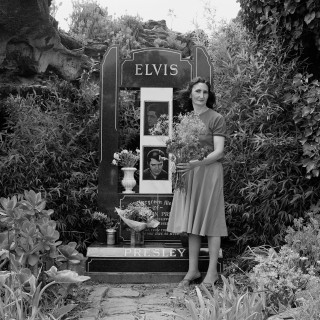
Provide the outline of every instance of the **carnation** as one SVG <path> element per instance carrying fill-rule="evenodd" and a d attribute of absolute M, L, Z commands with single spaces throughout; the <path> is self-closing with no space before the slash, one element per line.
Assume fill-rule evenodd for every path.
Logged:
<path fill-rule="evenodd" d="M 208 155 L 209 151 L 209 147 L 202 147 L 199 139 L 201 134 L 204 134 L 206 130 L 206 126 L 201 120 L 193 111 L 184 115 L 179 115 L 176 122 L 173 126 L 172 138 L 167 140 L 166 144 L 167 146 L 167 150 L 171 155 L 171 159 L 173 163 L 174 189 L 184 189 L 184 184 L 183 177 L 179 174 L 175 173 L 176 164 L 181 163 L 186 163 L 193 160 L 201 160 Z"/>
<path fill-rule="evenodd" d="M 112 164 L 124 167 L 133 167 L 136 165 L 140 158 L 140 151 L 141 150 L 137 149 L 133 152 L 134 151 L 123 149 L 125 150 L 123 150 L 119 152 L 115 152 L 113 156 L 115 158 L 112 160 Z"/>
<path fill-rule="evenodd" d="M 155 215 L 153 211 L 142 201 L 136 201 L 129 204 L 126 209 L 122 210 L 118 208 L 115 208 L 120 217 L 123 221 L 125 223 L 132 229 L 138 232 L 143 230 L 146 228 L 155 228 L 159 225 L 159 221 L 155 219 Z"/>

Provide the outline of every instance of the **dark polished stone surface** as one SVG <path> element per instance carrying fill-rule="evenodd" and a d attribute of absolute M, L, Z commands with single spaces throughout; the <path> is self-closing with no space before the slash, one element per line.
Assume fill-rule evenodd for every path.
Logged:
<path fill-rule="evenodd" d="M 130 246 L 130 244 L 122 244 L 110 246 L 106 245 L 98 244 L 91 245 L 88 249 L 87 254 L 88 259 L 86 269 L 87 273 L 102 272 L 160 272 L 177 272 L 179 273 L 188 271 L 188 249 L 183 247 L 178 243 L 169 243 L 149 242 L 142 246 L 136 247 Z M 199 268 L 201 272 L 205 272 L 207 270 L 209 261 L 209 255 L 208 248 L 203 247 L 200 251 L 199 262 Z M 223 267 L 222 262 L 222 255 L 221 252 L 218 265 L 218 271 L 222 272 Z"/>

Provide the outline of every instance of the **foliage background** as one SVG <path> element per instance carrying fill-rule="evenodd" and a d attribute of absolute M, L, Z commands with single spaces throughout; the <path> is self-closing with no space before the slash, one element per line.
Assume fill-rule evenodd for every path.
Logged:
<path fill-rule="evenodd" d="M 319 198 L 319 112 L 320 90 L 316 80 L 318 73 L 312 59 L 319 54 L 316 30 L 319 22 L 319 8 L 317 0 L 301 1 L 287 0 L 283 2 L 258 0 L 240 0 L 242 11 L 236 21 L 216 27 L 212 16 L 207 15 L 208 23 L 214 27 L 205 37 L 203 31 L 196 28 L 192 38 L 195 43 L 205 46 L 212 59 L 215 68 L 214 86 L 217 97 L 217 110 L 226 117 L 229 133 L 225 161 L 225 193 L 229 236 L 225 243 L 230 241 L 235 249 L 242 250 L 248 245 L 280 245 L 284 239 L 286 227 L 293 224 L 294 218 L 302 217 Z M 0 158 L 0 195 L 7 197 L 27 189 L 44 192 L 48 202 L 47 207 L 56 210 L 53 219 L 57 220 L 59 231 L 65 240 L 77 242 L 83 250 L 96 236 L 91 214 L 96 210 L 98 159 L 98 103 L 97 86 L 90 80 L 90 71 L 75 83 L 68 83 L 49 73 L 44 86 L 29 89 L 5 97 L 0 107 L 0 114 L 6 114 L 6 122 L 0 134 L 1 153 Z M 127 56 L 131 50 L 147 45 L 143 42 L 142 21 L 137 17 L 124 16 L 114 21 L 109 15 L 106 8 L 100 8 L 96 2 L 76 1 L 71 28 L 71 34 L 84 42 L 94 39 L 120 44 L 123 56 Z M 122 91 L 120 99 L 120 122 L 122 129 L 118 146 L 132 149 L 136 147 L 139 127 L 138 92 Z M 170 34 L 166 42 L 157 38 L 152 45 L 168 47 L 183 50 L 184 46 L 174 34 Z M 314 35 L 311 52 L 306 44 L 310 33 Z M 313 76 L 308 75 L 306 71 L 313 72 Z"/>
<path fill-rule="evenodd" d="M 25 190 L 32 190 L 43 192 L 47 201 L 47 207 L 54 210 L 52 218 L 56 221 L 62 240 L 66 241 L 72 239 L 79 244 L 79 249 L 84 249 L 87 243 L 93 240 L 93 226 L 91 215 L 96 206 L 97 188 L 98 152 L 98 144 L 99 134 L 97 97 L 94 93 L 94 88 L 85 80 L 80 80 L 81 88 L 78 88 L 72 84 L 52 76 L 37 92 L 33 90 L 27 90 L 16 95 L 10 95 L 2 106 L 8 115 L 5 129 L 1 133 L 1 147 L 2 153 L 0 165 L 1 178 L 0 183 L 1 196 L 7 197 L 14 194 L 21 193 Z"/>

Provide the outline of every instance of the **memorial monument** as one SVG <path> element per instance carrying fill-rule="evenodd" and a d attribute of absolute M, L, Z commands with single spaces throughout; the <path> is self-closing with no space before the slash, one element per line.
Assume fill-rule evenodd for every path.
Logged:
<path fill-rule="evenodd" d="M 130 241 L 130 231 L 122 224 L 117 233 L 116 244 L 112 245 L 98 243 L 90 246 L 87 253 L 87 273 L 94 278 L 99 278 L 109 282 L 140 282 L 138 274 L 143 274 L 142 282 L 168 282 L 181 280 L 188 268 L 188 248 L 182 244 L 180 235 L 167 233 L 166 228 L 173 196 L 172 190 L 171 171 L 169 161 L 157 161 L 161 158 L 152 158 L 153 154 L 162 155 L 162 159 L 169 159 L 166 149 L 165 141 L 171 135 L 173 114 L 173 91 L 184 87 L 193 77 L 200 76 L 212 80 L 213 72 L 213 67 L 206 51 L 203 47 L 195 46 L 191 58 L 182 58 L 182 52 L 164 48 L 148 48 L 131 51 L 131 58 L 120 59 L 120 48 L 115 45 L 110 47 L 104 56 L 101 66 L 100 153 L 98 196 L 99 211 L 111 213 L 116 217 L 115 208 L 125 208 L 130 202 L 141 201 L 153 209 L 160 224 L 154 229 L 148 228 L 144 233 L 144 244 L 139 246 L 131 246 Z M 134 193 L 125 192 L 119 188 L 119 178 L 122 173 L 112 162 L 114 153 L 119 151 L 119 126 L 118 122 L 119 114 L 118 98 L 120 89 L 140 90 L 140 148 L 141 152 L 138 183 Z M 151 135 L 149 129 L 157 120 L 160 115 L 166 115 L 169 122 L 169 130 L 167 135 Z M 202 272 L 206 271 L 209 259 L 207 247 L 205 243 L 200 252 L 199 268 Z M 220 272 L 222 267 L 220 258 Z"/>

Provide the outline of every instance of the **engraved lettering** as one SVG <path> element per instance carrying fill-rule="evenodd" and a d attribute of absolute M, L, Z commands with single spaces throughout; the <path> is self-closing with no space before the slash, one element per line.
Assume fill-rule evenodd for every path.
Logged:
<path fill-rule="evenodd" d="M 142 70 L 141 70 L 143 65 L 141 64 L 136 64 L 136 70 L 135 75 L 143 75 Z"/>
<path fill-rule="evenodd" d="M 153 249 L 153 256 L 157 257 L 160 256 L 160 249 Z"/>
<path fill-rule="evenodd" d="M 135 64 L 135 75 L 138 76 L 143 76 L 141 75 L 150 76 L 155 75 L 157 76 L 162 75 L 161 74 L 165 76 L 169 75 L 174 76 L 178 74 L 178 65 L 176 64 L 166 65 L 168 64 Z M 153 200 L 154 203 L 159 202 Z M 150 201 L 144 201 L 147 202 L 152 202 Z"/>
<path fill-rule="evenodd" d="M 150 249 L 144 249 L 144 256 L 146 257 L 150 257 Z"/>
<path fill-rule="evenodd" d="M 146 64 L 145 67 L 145 75 L 152 75 L 152 71 L 150 74 L 149 71 L 149 64 Z"/>
<path fill-rule="evenodd" d="M 176 250 L 172 248 L 171 247 L 169 254 L 169 256 L 174 257 L 176 257 Z"/>
<path fill-rule="evenodd" d="M 167 64 L 165 64 L 164 67 L 164 75 L 167 75 Z"/>
<path fill-rule="evenodd" d="M 171 66 L 170 64 L 170 75 L 177 75 L 178 73 L 178 69 L 176 64 L 172 64 Z"/>
<path fill-rule="evenodd" d="M 137 256 L 139 256 L 140 258 L 141 254 L 141 249 L 134 249 L 134 254 L 132 255 Z"/>
<path fill-rule="evenodd" d="M 131 253 L 131 249 L 125 249 L 125 251 L 124 255 L 126 256 Z"/>
<path fill-rule="evenodd" d="M 182 248 L 181 249 L 177 249 L 180 254 L 181 257 L 183 257 L 184 253 L 186 250 L 187 249 Z"/>
<path fill-rule="evenodd" d="M 162 65 L 161 63 L 157 69 L 157 65 L 156 64 L 152 64 L 153 67 L 157 76 L 159 75 Z"/>

